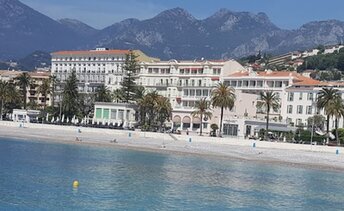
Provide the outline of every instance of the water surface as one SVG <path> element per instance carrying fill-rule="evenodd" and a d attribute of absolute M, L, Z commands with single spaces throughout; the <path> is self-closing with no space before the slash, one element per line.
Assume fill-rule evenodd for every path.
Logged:
<path fill-rule="evenodd" d="M 226 210 L 230 209 L 237 210 L 340 210 L 344 208 L 344 175 L 340 172 L 334 172 L 299 168 L 244 161 L 187 155 L 164 154 L 84 145 L 73 145 L 28 141 L 0 138 L 0 210 L 7 210 L 109 210 Z M 74 179 L 79 179 L 80 185 L 78 189 L 72 189 L 72 183 Z"/>

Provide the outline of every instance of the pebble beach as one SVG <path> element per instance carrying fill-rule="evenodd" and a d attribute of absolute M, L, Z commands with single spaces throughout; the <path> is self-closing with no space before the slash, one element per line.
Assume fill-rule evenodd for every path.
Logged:
<path fill-rule="evenodd" d="M 19 122 L 0 122 L 0 137 L 14 138 L 32 141 L 59 142 L 66 144 L 79 144 L 84 145 L 114 147 L 138 150 L 146 150 L 161 153 L 177 153 L 187 155 L 191 154 L 199 156 L 211 156 L 223 159 L 236 159 L 280 165 L 284 165 L 299 166 L 308 168 L 325 169 L 339 171 L 344 171 L 344 149 L 340 147 L 285 143 L 248 140 L 237 138 L 219 138 L 203 136 L 192 136 L 158 133 L 135 131 L 120 130 L 66 126 L 26 123 L 22 126 Z"/>

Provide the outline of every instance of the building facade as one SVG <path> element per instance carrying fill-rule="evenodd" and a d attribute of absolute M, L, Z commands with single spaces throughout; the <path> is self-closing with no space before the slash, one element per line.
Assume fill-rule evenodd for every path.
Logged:
<path fill-rule="evenodd" d="M 110 124 L 122 127 L 133 127 L 133 126 L 136 122 L 135 116 L 136 112 L 136 105 L 125 103 L 114 103 L 96 102 L 95 105 L 95 113 L 93 118 L 93 122 L 99 124 L 103 124 L 103 125 L 107 124 L 109 125 Z"/>
<path fill-rule="evenodd" d="M 47 96 L 43 96 L 43 94 L 39 92 L 39 88 L 42 84 L 44 80 L 48 80 L 49 79 L 51 74 L 50 71 L 35 71 L 33 72 L 26 72 L 30 75 L 31 81 L 30 86 L 27 87 L 27 97 L 26 101 L 29 107 L 31 107 L 34 109 L 42 109 L 46 106 L 50 106 L 51 104 L 51 94 L 49 93 L 48 92 Z M 5 81 L 16 84 L 17 82 L 17 78 L 18 76 L 27 71 L 0 71 L 0 80 Z M 20 89 L 19 85 L 17 88 Z"/>
<path fill-rule="evenodd" d="M 56 92 L 59 93 L 63 88 L 65 83 L 72 71 L 75 71 L 78 82 L 78 91 L 81 93 L 91 93 L 96 91 L 99 86 L 104 85 L 110 89 L 111 91 L 120 88 L 120 85 L 125 74 L 123 67 L 126 56 L 129 52 L 129 50 L 111 50 L 104 48 L 97 48 L 96 50 L 80 51 L 62 51 L 51 53 L 52 59 L 51 75 L 56 76 L 58 83 L 56 87 Z M 134 54 L 138 56 L 137 61 L 157 61 L 160 59 L 149 57 L 139 50 L 133 50 Z M 59 99 L 59 95 L 57 95 L 56 103 L 58 103 Z"/>
<path fill-rule="evenodd" d="M 194 117 L 190 114 L 194 109 L 195 103 L 202 98 L 211 99 L 211 92 L 219 82 L 221 77 L 225 76 L 237 71 L 243 71 L 244 69 L 239 63 L 233 60 L 223 61 L 185 61 L 169 60 L 171 61 L 149 62 L 141 62 L 140 65 L 141 66 L 139 74 L 137 76 L 137 84 L 144 86 L 149 91 L 155 90 L 161 95 L 167 97 L 170 101 L 173 109 L 172 116 L 173 128 L 182 130 L 197 131 L 200 127 L 201 121 L 199 117 Z M 203 119 L 203 126 L 205 132 L 210 130 L 211 119 Z"/>
<path fill-rule="evenodd" d="M 320 91 L 324 88 L 330 88 L 337 89 L 340 96 L 344 99 L 344 82 L 322 82 L 318 81 L 318 83 L 308 84 L 310 83 L 298 83 L 291 86 L 286 89 L 286 94 L 287 98 L 285 99 L 286 105 L 283 115 L 289 124 L 294 125 L 300 127 L 310 127 L 311 123 L 307 121 L 309 117 L 311 117 L 317 114 L 320 114 L 326 117 L 326 115 L 323 109 L 319 110 L 316 105 L 318 95 Z M 330 129 L 335 129 L 335 119 L 331 117 L 329 123 Z M 339 127 L 344 127 L 344 123 L 343 118 L 340 118 L 338 124 Z"/>

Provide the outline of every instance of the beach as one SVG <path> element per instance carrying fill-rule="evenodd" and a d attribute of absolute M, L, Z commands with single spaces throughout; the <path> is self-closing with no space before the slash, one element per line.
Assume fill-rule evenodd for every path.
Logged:
<path fill-rule="evenodd" d="M 17 122 L 6 122 L 4 121 L 0 123 L 0 137 L 18 138 L 19 139 L 36 141 L 57 142 L 67 144 L 75 144 L 84 145 L 113 147 L 140 150 L 152 151 L 160 153 L 177 153 L 186 155 L 191 154 L 199 156 L 209 156 L 218 157 L 222 159 L 237 159 L 245 161 L 252 161 L 270 164 L 298 166 L 309 168 L 324 169 L 340 171 L 344 171 L 344 151 L 342 147 L 336 147 L 272 142 L 248 140 L 237 138 L 219 138 L 203 136 L 193 136 L 135 131 L 92 128 L 71 126 L 65 126 L 25 123 L 24 125 Z"/>

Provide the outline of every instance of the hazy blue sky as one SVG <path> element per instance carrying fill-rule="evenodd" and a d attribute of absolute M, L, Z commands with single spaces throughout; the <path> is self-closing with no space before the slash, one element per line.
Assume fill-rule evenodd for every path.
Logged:
<path fill-rule="evenodd" d="M 160 12 L 164 10 L 176 7 L 181 7 L 187 10 L 194 16 L 199 19 L 205 18 L 213 14 L 221 8 L 226 8 L 235 11 L 264 12 L 270 17 L 271 21 L 281 28 L 294 29 L 309 21 L 333 19 L 344 20 L 344 0 L 19 0 L 44 14 L 56 19 L 65 18 L 72 18 L 80 20 L 96 28 L 100 29 L 127 18 L 149 19 L 153 17 Z"/>

